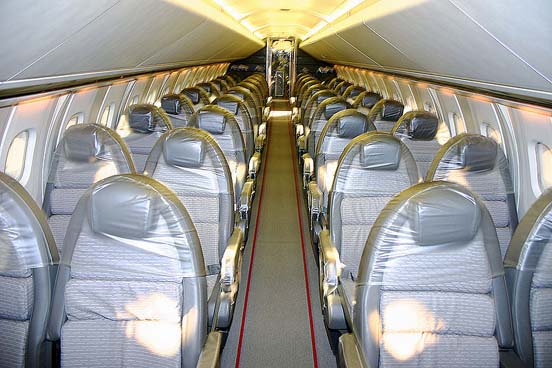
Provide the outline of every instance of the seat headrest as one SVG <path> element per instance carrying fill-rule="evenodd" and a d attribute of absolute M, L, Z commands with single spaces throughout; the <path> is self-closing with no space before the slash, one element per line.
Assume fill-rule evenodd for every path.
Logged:
<path fill-rule="evenodd" d="M 239 107 L 239 103 L 236 101 L 231 101 L 227 99 L 220 99 L 216 101 L 217 105 L 229 111 L 234 115 L 238 114 Z"/>
<path fill-rule="evenodd" d="M 179 95 L 175 94 L 170 94 L 162 97 L 161 102 L 161 108 L 168 114 L 176 115 L 180 114 L 182 108 L 181 99 Z"/>
<path fill-rule="evenodd" d="M 340 138 L 347 138 L 351 139 L 357 136 L 366 132 L 368 123 L 366 118 L 363 114 L 356 112 L 349 114 L 343 116 L 338 119 L 337 126 L 337 133 Z"/>
<path fill-rule="evenodd" d="M 326 105 L 324 109 L 324 115 L 326 119 L 327 120 L 328 120 L 336 113 L 340 111 L 344 110 L 348 107 L 346 102 L 334 102 Z"/>
<path fill-rule="evenodd" d="M 226 120 L 224 114 L 222 113 L 210 111 L 201 111 L 198 115 L 198 120 L 199 128 L 205 130 L 210 133 L 219 135 L 224 133 L 226 126 Z"/>
<path fill-rule="evenodd" d="M 147 186 L 128 181 L 114 181 L 102 186 L 98 186 L 91 195 L 89 211 L 90 226 L 94 232 L 127 239 L 141 239 L 146 238 L 148 234 L 154 227 L 157 223 L 159 210 L 161 205 L 159 195 Z"/>
<path fill-rule="evenodd" d="M 211 93 L 211 86 L 207 83 L 201 83 L 197 85 L 201 88 L 204 89 L 207 93 Z"/>
<path fill-rule="evenodd" d="M 97 126 L 90 124 L 82 125 L 75 125 L 67 129 L 64 134 L 63 145 L 65 158 L 72 161 L 83 162 L 91 162 L 102 155 L 105 149 L 97 134 Z"/>
<path fill-rule="evenodd" d="M 363 89 L 359 87 L 356 87 L 352 89 L 349 95 L 349 97 L 353 98 L 353 99 L 357 97 L 359 95 L 364 91 Z"/>
<path fill-rule="evenodd" d="M 381 120 L 386 121 L 397 121 L 402 116 L 404 108 L 403 104 L 397 101 L 393 100 L 384 100 L 381 113 Z"/>
<path fill-rule="evenodd" d="M 360 156 L 360 163 L 362 168 L 372 170 L 397 170 L 399 166 L 401 157 L 401 143 L 397 140 L 390 136 L 391 137 L 378 137 L 371 141 L 364 144 L 361 149 Z"/>
<path fill-rule="evenodd" d="M 362 106 L 368 108 L 372 108 L 380 99 L 381 101 L 381 97 L 379 94 L 372 92 L 366 92 L 364 96 L 362 98 L 361 104 Z"/>
<path fill-rule="evenodd" d="M 412 139 L 417 140 L 433 140 L 437 134 L 439 122 L 437 116 L 431 113 L 422 111 L 412 111 L 405 114 L 400 120 L 404 122 L 408 136 Z"/>
<path fill-rule="evenodd" d="M 198 90 L 192 89 L 185 89 L 180 92 L 187 96 L 191 100 L 194 105 L 199 103 L 200 101 L 200 93 Z"/>
<path fill-rule="evenodd" d="M 244 100 L 244 93 L 243 93 L 236 91 L 230 91 L 229 94 L 233 95 L 241 99 L 242 100 Z"/>
<path fill-rule="evenodd" d="M 416 244 L 420 246 L 427 246 L 465 242 L 469 241 L 474 238 L 479 228 L 481 214 L 481 210 L 478 203 L 475 198 L 468 194 L 454 189 L 441 187 L 415 195 L 409 202 L 408 207 L 408 218 L 411 222 L 412 232 L 416 240 Z"/>
<path fill-rule="evenodd" d="M 129 108 L 129 119 L 128 123 L 131 129 L 137 132 L 143 133 L 147 133 L 155 131 L 156 125 L 156 120 L 154 115 L 158 113 L 157 108 L 153 105 L 134 105 Z"/>
<path fill-rule="evenodd" d="M 335 97 L 335 94 L 325 93 L 324 93 L 317 96 L 317 103 L 318 105 L 322 103 L 325 100 L 331 97 Z"/>
<path fill-rule="evenodd" d="M 497 151 L 498 147 L 496 142 L 493 139 L 482 136 L 475 136 L 464 140 L 460 146 L 460 158 L 462 165 L 462 167 L 468 171 L 485 171 L 492 170 L 495 165 L 497 157 Z"/>
<path fill-rule="evenodd" d="M 163 153 L 166 163 L 172 166 L 194 168 L 201 167 L 205 154 L 205 145 L 203 141 L 189 136 L 185 136 L 174 134 L 166 138 L 163 147 Z"/>

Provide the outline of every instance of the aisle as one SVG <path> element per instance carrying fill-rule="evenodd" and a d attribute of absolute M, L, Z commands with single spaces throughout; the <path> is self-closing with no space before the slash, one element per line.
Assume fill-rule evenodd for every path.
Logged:
<path fill-rule="evenodd" d="M 232 325 L 222 357 L 222 367 L 335 367 L 335 359 L 331 352 L 321 314 L 318 293 L 317 271 L 307 233 L 302 234 L 305 238 L 303 247 L 299 218 L 306 220 L 302 198 L 297 195 L 295 185 L 299 185 L 290 134 L 290 120 L 288 115 L 274 118 L 270 123 L 270 134 L 268 150 L 265 155 L 264 172 L 260 179 L 263 184 L 256 196 L 255 209 L 242 269 L 242 279 Z M 282 110 L 288 108 L 286 104 L 280 104 Z M 311 289 L 307 299 L 307 284 Z M 254 225 L 258 216 L 256 232 Z M 241 321 L 245 308 L 245 319 Z M 298 202 L 302 208 L 298 212 Z"/>

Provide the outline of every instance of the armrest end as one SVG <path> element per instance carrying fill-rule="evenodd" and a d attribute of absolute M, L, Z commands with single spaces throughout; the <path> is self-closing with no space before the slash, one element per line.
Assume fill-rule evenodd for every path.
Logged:
<path fill-rule="evenodd" d="M 224 253 L 222 257 L 221 268 L 221 288 L 225 291 L 232 291 L 231 289 L 237 281 L 237 275 L 244 235 L 240 228 L 234 228 L 234 231 L 229 239 Z"/>
<path fill-rule="evenodd" d="M 323 291 L 326 296 L 334 292 L 337 288 L 341 271 L 343 267 L 342 263 L 340 261 L 339 254 L 332 241 L 331 240 L 329 230 L 321 230 L 319 237 L 319 244 L 322 264 L 320 266 L 323 271 Z"/>
<path fill-rule="evenodd" d="M 204 346 L 202 350 L 197 364 L 197 368 L 216 368 L 220 366 L 220 355 L 222 347 L 222 333 L 217 331 L 213 331 L 208 335 Z"/>

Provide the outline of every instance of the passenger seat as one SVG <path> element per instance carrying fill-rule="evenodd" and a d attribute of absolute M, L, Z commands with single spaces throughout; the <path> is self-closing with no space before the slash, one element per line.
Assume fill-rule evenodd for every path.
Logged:
<path fill-rule="evenodd" d="M 207 333 L 207 297 L 206 272 L 198 235 L 187 211 L 172 191 L 153 179 L 140 175 L 120 175 L 105 179 L 92 186 L 79 202 L 72 217 L 63 255 L 57 275 L 49 333 L 51 339 L 60 341 L 61 367 L 117 367 L 195 367 L 205 363 L 216 364 L 222 340 L 220 332 Z"/>
<path fill-rule="evenodd" d="M 43 208 L 48 218 L 48 222 L 54 235 L 59 253 L 63 253 L 64 240 L 70 218 L 80 198 L 91 185 L 109 176 L 136 172 L 129 150 L 123 140 L 112 130 L 104 126 L 93 124 L 79 124 L 70 127 L 66 130 L 54 154 L 45 193 Z"/>
<path fill-rule="evenodd" d="M 508 162 L 502 150 L 493 139 L 481 135 L 464 133 L 450 139 L 437 153 L 426 177 L 426 181 L 432 181 L 445 180 L 461 184 L 479 195 L 489 210 L 495 225 L 503 257 L 504 257 L 512 235 L 518 223 L 513 184 L 510 175 Z"/>
<path fill-rule="evenodd" d="M 383 210 L 366 241 L 357 276 L 351 288 L 354 297 L 349 307 L 352 313 L 350 333 L 340 336 L 339 355 L 342 367 L 428 367 L 499 367 L 499 349 L 512 343 L 511 319 L 508 307 L 508 297 L 499 245 L 490 215 L 479 197 L 460 185 L 445 182 L 421 183 L 397 195 Z"/>
<path fill-rule="evenodd" d="M 424 111 L 411 111 L 404 114 L 396 123 L 390 133 L 398 137 L 408 146 L 416 161 L 422 177 L 425 177 L 434 158 L 441 146 L 436 137 L 439 127 L 439 121 L 436 115 L 432 113 Z"/>
<path fill-rule="evenodd" d="M 45 345 L 46 327 L 50 312 L 51 299 L 54 282 L 54 267 L 60 262 L 54 239 L 43 213 L 34 200 L 21 184 L 6 174 L 0 172 L 0 209 L 1 213 L 0 244 L 1 261 L 0 266 L 0 355 L 0 366 L 8 368 L 31 368 L 48 367 L 51 360 L 52 346 Z"/>
<path fill-rule="evenodd" d="M 356 109 L 363 114 L 368 116 L 370 110 L 376 103 L 382 99 L 382 98 L 378 93 L 366 91 L 361 93 L 357 96 L 351 106 Z"/>
<path fill-rule="evenodd" d="M 203 108 L 195 113 L 190 126 L 204 130 L 211 134 L 211 135 L 220 147 L 224 154 L 231 172 L 234 192 L 252 199 L 256 182 L 251 178 L 248 179 L 248 169 L 245 156 L 245 147 L 239 126 L 233 114 L 218 106 L 210 105 Z M 246 208 L 240 208 L 241 204 L 238 198 L 236 198 L 236 210 L 249 219 L 250 207 Z"/>
<path fill-rule="evenodd" d="M 117 132 L 124 140 L 129 148 L 133 158 L 137 172 L 142 172 L 144 168 L 146 160 L 153 146 L 157 140 L 164 132 L 173 128 L 168 115 L 161 109 L 153 105 L 147 104 L 139 104 L 137 105 L 131 105 L 128 109 L 125 121 L 117 127 Z"/>
<path fill-rule="evenodd" d="M 205 131 L 194 128 L 181 128 L 165 133 L 159 140 L 153 149 L 146 166 L 146 175 L 162 182 L 175 192 L 186 208 L 193 222 L 199 237 L 207 270 L 207 285 L 208 289 L 210 317 L 212 317 L 218 299 L 219 310 L 217 328 L 227 328 L 230 324 L 234 302 L 238 287 L 238 271 L 244 234 L 239 227 L 234 227 L 236 218 L 234 214 L 234 193 L 231 173 L 223 153 L 214 139 Z"/>
<path fill-rule="evenodd" d="M 552 321 L 551 317 L 552 299 L 552 189 L 540 196 L 523 217 L 511 240 L 505 259 L 505 269 L 510 292 L 513 317 L 515 342 L 515 349 L 523 362 L 528 367 L 543 368 L 552 366 Z"/>
<path fill-rule="evenodd" d="M 187 126 L 194 112 L 195 112 L 193 103 L 186 95 L 182 94 L 169 94 L 162 97 L 161 102 L 161 108 L 167 113 L 174 128 Z"/>
<path fill-rule="evenodd" d="M 199 87 L 189 87 L 182 90 L 181 93 L 188 97 L 192 101 L 195 112 L 204 106 L 209 104 L 210 102 L 209 94 L 203 89 Z"/>
<path fill-rule="evenodd" d="M 376 130 L 374 125 L 368 121 L 367 117 L 353 109 L 347 109 L 334 114 L 324 127 L 320 135 L 314 160 L 314 170 L 308 167 L 311 163 L 306 163 L 303 168 L 304 172 L 304 180 L 308 181 L 314 172 L 315 181 L 309 182 L 307 196 L 308 194 L 308 207 L 310 212 L 311 224 L 316 238 L 321 227 L 320 220 L 323 225 L 327 219 L 328 196 L 333 184 L 335 172 L 337 168 L 338 161 L 341 155 L 349 143 L 358 136 L 367 132 Z"/>
<path fill-rule="evenodd" d="M 383 132 L 369 132 L 354 138 L 343 152 L 338 163 L 329 197 L 328 227 L 320 233 L 319 246 L 321 257 L 320 271 L 324 273 L 321 277 L 321 289 L 324 293 L 325 314 L 329 329 L 346 329 L 345 317 L 353 311 L 342 306 L 352 307 L 355 280 L 359 277 L 358 272 L 362 254 L 366 240 L 378 216 L 390 200 L 400 192 L 421 181 L 415 161 L 407 147 L 397 138 Z M 342 274 L 338 280 L 337 270 Z M 338 281 L 342 288 L 338 289 Z"/>
<path fill-rule="evenodd" d="M 392 100 L 379 100 L 370 110 L 368 116 L 369 118 L 374 124 L 378 130 L 383 132 L 390 133 L 396 123 L 402 115 L 404 109 L 404 105 L 398 101 Z"/>

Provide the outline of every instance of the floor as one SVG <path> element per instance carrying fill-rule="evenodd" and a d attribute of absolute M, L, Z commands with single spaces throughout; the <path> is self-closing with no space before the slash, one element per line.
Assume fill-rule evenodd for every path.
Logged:
<path fill-rule="evenodd" d="M 221 367 L 336 367 L 335 357 L 331 350 L 321 312 L 318 289 L 318 272 L 308 232 L 307 216 L 301 191 L 301 183 L 296 164 L 297 158 L 292 139 L 290 115 L 282 113 L 269 121 L 269 137 L 263 160 L 263 172 L 258 179 L 258 185 L 248 241 L 244 253 L 241 282 L 231 327 L 222 357 Z M 288 103 L 277 100 L 271 110 L 283 112 L 289 110 Z"/>

